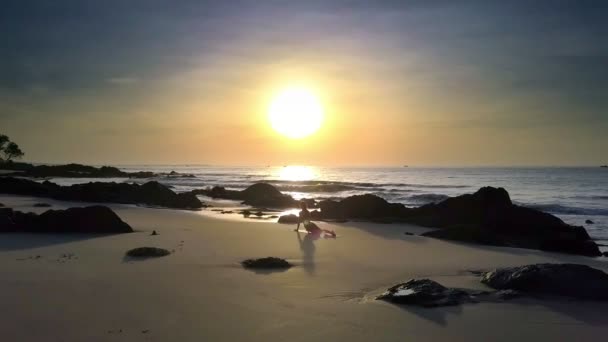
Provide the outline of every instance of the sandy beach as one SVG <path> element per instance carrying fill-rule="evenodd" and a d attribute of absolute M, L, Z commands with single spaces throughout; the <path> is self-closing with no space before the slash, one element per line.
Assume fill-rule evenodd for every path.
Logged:
<path fill-rule="evenodd" d="M 136 233 L 111 235 L 60 235 L 4 234 L 0 240 L 0 271 L 3 277 L 0 293 L 0 334 L 4 341 L 263 341 L 278 340 L 367 341 L 514 340 L 601 340 L 608 332 L 608 303 L 555 299 L 522 298 L 503 303 L 484 303 L 433 309 L 398 306 L 373 299 L 390 286 L 414 278 L 430 278 L 446 286 L 480 289 L 486 288 L 470 270 L 544 262 L 569 262 L 585 264 L 608 272 L 608 264 L 605 260 L 530 250 L 468 245 L 409 235 L 403 232 L 421 233 L 428 229 L 410 225 L 358 223 L 330 224 L 320 222 L 321 227 L 335 230 L 338 238 L 311 240 L 306 234 L 293 232 L 293 226 L 268 222 L 219 219 L 209 212 L 146 208 L 127 205 L 110 205 L 112 209 L 135 229 Z M 243 269 L 238 263 L 244 259 L 265 256 L 283 257 L 297 266 L 283 272 L 257 273 Z M 32 207 L 37 202 L 51 203 L 54 209 L 85 205 L 80 203 L 2 195 L 0 202 L 17 210 L 42 212 L 48 209 Z M 163 258 L 134 261 L 123 256 L 128 249 L 141 246 L 154 246 L 173 250 L 172 254 Z M 160 235 L 150 236 L 154 229 Z"/>

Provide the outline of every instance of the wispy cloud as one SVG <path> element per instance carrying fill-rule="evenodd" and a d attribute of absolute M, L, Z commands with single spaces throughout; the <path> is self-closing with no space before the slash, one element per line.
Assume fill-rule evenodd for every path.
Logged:
<path fill-rule="evenodd" d="M 133 84 L 139 82 L 139 78 L 135 77 L 126 76 L 123 76 L 119 77 L 115 77 L 107 78 L 106 81 L 107 83 L 115 85 L 128 85 Z"/>

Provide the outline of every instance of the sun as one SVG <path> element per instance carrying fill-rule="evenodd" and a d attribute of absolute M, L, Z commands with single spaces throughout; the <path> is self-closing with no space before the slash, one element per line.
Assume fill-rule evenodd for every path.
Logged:
<path fill-rule="evenodd" d="M 308 89 L 303 87 L 291 87 L 282 90 L 273 98 L 268 109 L 268 114 L 270 123 L 273 129 L 284 136 L 294 139 L 300 139 L 311 135 L 318 131 L 322 125 L 324 113 L 321 103 L 316 95 Z"/>

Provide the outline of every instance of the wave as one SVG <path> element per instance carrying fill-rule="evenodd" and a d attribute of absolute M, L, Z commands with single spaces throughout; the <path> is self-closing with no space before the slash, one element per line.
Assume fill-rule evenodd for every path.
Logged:
<path fill-rule="evenodd" d="M 427 194 L 422 194 L 412 195 L 402 199 L 408 202 L 419 204 L 437 203 L 441 202 L 450 197 L 450 196 L 444 194 L 439 194 L 431 193 Z"/>
<path fill-rule="evenodd" d="M 608 209 L 598 208 L 585 208 L 569 206 L 553 203 L 555 204 L 519 204 L 526 207 L 554 214 L 575 215 L 605 216 L 608 216 Z"/>
<path fill-rule="evenodd" d="M 589 195 L 585 196 L 575 196 L 575 198 L 582 199 L 596 199 L 594 200 L 601 199 L 606 200 L 608 199 L 608 195 Z"/>

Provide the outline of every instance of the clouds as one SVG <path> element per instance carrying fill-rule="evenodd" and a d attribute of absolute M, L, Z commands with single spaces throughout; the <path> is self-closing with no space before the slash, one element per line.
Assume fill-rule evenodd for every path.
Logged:
<path fill-rule="evenodd" d="M 348 1 L 344 0 L 324 1 L 90 1 L 7 1 L 0 13 L 0 126 L 10 117 L 11 129 L 22 130 L 21 139 L 28 139 L 25 117 L 68 122 L 85 117 L 90 127 L 88 138 L 103 142 L 111 131 L 112 138 L 127 141 L 140 130 L 145 136 L 152 126 L 156 135 L 175 140 L 181 124 L 185 130 L 196 126 L 203 141 L 212 136 L 215 129 L 232 122 L 246 123 L 254 130 L 252 117 L 258 118 L 266 95 L 272 88 L 294 79 L 312 81 L 325 91 L 335 114 L 347 120 L 381 119 L 386 127 L 404 128 L 409 124 L 438 123 L 464 133 L 464 126 L 494 127 L 508 131 L 534 126 L 540 136 L 544 125 L 584 128 L 592 121 L 596 127 L 608 127 L 606 92 L 608 88 L 608 24 L 604 19 L 608 4 L 601 1 Z M 387 141 L 401 140 L 397 130 Z M 588 129 L 591 140 L 598 132 Z"/>

